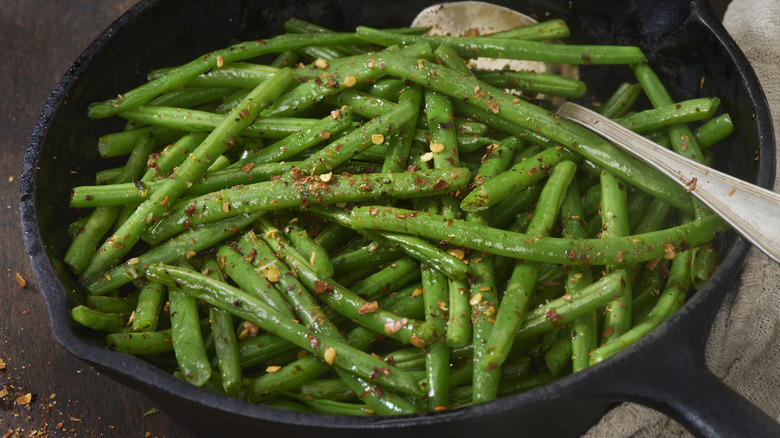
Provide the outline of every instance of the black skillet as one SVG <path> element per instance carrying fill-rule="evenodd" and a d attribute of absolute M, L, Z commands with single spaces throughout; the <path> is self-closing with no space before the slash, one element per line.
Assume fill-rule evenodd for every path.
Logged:
<path fill-rule="evenodd" d="M 114 378 L 145 393 L 164 410 L 209 436 L 224 436 L 230 433 L 281 433 L 305 436 L 353 435 L 470 436 L 481 433 L 508 433 L 535 436 L 573 436 L 582 433 L 619 401 L 635 401 L 667 413 L 700 436 L 780 436 L 778 424 L 714 377 L 704 364 L 704 347 L 713 318 L 725 297 L 735 292 L 733 285 L 750 246 L 732 232 L 721 237 L 723 260 L 714 277 L 670 320 L 624 352 L 588 370 L 537 389 L 484 404 L 432 414 L 395 418 L 360 418 L 311 415 L 264 408 L 210 393 L 175 379 L 144 361 L 106 349 L 101 338 L 72 323 L 68 312 L 84 295 L 62 260 L 68 241 L 65 225 L 74 219 L 74 212 L 66 206 L 70 187 L 88 183 L 95 170 L 119 164 L 97 157 L 97 136 L 122 129 L 119 120 L 92 122 L 85 117 L 88 103 L 106 99 L 141 83 L 150 69 L 187 62 L 203 52 L 244 40 L 268 37 L 280 32 L 283 21 L 292 15 L 340 30 L 352 30 L 358 24 L 380 27 L 406 26 L 421 9 L 433 3 L 414 0 L 375 2 L 337 0 L 307 1 L 144 0 L 121 17 L 78 58 L 50 96 L 32 133 L 23 168 L 20 207 L 25 244 L 48 309 L 55 338 L 73 355 L 92 364 Z M 683 1 L 673 0 L 529 0 L 496 2 L 543 20 L 546 16 L 565 18 L 572 29 L 571 42 L 640 45 L 675 97 L 720 96 L 723 109 L 732 115 L 737 129 L 731 138 L 717 148 L 716 167 L 766 188 L 774 177 L 774 137 L 766 99 L 744 56 L 725 31 L 704 0 Z M 607 96 L 619 80 L 631 80 L 625 70 L 589 67 L 582 69 L 584 78 L 596 95 Z"/>

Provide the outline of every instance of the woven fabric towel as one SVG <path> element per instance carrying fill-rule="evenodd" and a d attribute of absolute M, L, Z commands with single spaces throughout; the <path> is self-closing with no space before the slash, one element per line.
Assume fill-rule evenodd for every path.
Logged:
<path fill-rule="evenodd" d="M 775 418 L 780 417 L 780 266 L 756 250 L 752 249 L 738 284 L 740 291 L 724 304 L 712 328 L 706 350 L 707 363 L 712 371 L 734 389 Z M 726 12 L 723 23 L 750 61 L 768 98 L 775 132 L 780 134 L 780 77 L 777 73 L 780 68 L 780 0 L 733 0 Z M 625 403 L 611 411 L 586 434 L 587 438 L 633 437 L 638 438 L 691 436 L 679 424 L 657 411 L 632 403 Z M 775 176 L 775 191 L 780 191 L 779 177 Z"/>

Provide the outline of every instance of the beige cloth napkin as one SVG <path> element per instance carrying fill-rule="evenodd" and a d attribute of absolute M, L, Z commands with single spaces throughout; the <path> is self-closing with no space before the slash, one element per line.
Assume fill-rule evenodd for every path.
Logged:
<path fill-rule="evenodd" d="M 740 289 L 738 294 L 725 303 L 712 328 L 705 353 L 708 365 L 712 371 L 734 389 L 775 418 L 780 417 L 780 266 L 753 248 L 750 254 L 738 285 Z M 780 24 L 780 0 L 733 0 L 726 12 L 723 23 L 750 61 L 765 91 L 774 118 L 773 123 L 776 135 L 780 133 Z M 631 403 L 626 403 L 611 411 L 587 433 L 586 438 L 633 437 L 638 438 L 691 436 L 679 424 L 662 414 L 649 408 Z M 775 191 L 780 191 L 780 178 L 775 177 Z"/>

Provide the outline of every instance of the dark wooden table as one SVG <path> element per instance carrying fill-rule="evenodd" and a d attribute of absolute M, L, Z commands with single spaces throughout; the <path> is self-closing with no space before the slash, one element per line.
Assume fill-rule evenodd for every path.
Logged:
<path fill-rule="evenodd" d="M 135 0 L 116 0 L 108 2 L 101 0 L 56 1 L 42 0 L 5 0 L 0 3 L 0 147 L 0 226 L 4 231 L 0 236 L 0 262 L 5 280 L 0 285 L 0 391 L 5 388 L 9 392 L 0 401 L 0 438 L 36 436 L 61 437 L 189 437 L 196 436 L 169 418 L 146 398 L 133 390 L 116 383 L 67 353 L 57 345 L 51 335 L 41 296 L 38 292 L 22 242 L 18 214 L 18 183 L 24 151 L 34 123 L 50 92 L 71 63 L 103 29 L 132 5 Z M 33 394 L 30 403 L 7 409 L 9 398 Z M 713 5 L 722 14 L 729 0 L 712 0 Z M 21 286 L 17 276 L 27 283 Z"/>

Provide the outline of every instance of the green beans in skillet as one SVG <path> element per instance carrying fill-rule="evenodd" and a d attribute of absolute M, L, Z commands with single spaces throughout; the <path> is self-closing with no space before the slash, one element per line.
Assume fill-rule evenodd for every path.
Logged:
<path fill-rule="evenodd" d="M 545 384 L 603 361 L 662 323 L 713 270 L 718 258 L 710 243 L 725 227 L 722 220 L 698 207 L 687 192 L 591 132 L 556 117 L 535 95 L 575 98 L 586 94 L 588 83 L 534 72 L 470 71 L 468 59 L 476 55 L 581 64 L 611 64 L 636 76 L 638 84 L 615 83 L 613 96 L 600 96 L 602 113 L 635 131 L 697 159 L 734 129 L 717 96 L 670 96 L 637 47 L 554 45 L 544 41 L 568 37 L 568 28 L 560 19 L 481 37 L 427 37 L 418 29 L 381 30 L 359 27 L 355 33 L 341 33 L 291 18 L 283 35 L 212 52 L 185 65 L 154 71 L 146 84 L 89 107 L 92 119 L 113 116 L 132 121 L 131 129 L 102 136 L 98 150 L 105 158 L 127 156 L 127 165 L 98 174 L 95 185 L 74 187 L 70 204 L 83 217 L 69 226 L 73 243 L 66 259 L 90 298 L 72 310 L 74 321 L 105 334 L 108 348 L 142 357 L 160 356 L 178 364 L 174 374 L 198 386 L 255 403 L 339 415 L 391 415 L 443 410 L 490 400 Z"/>

